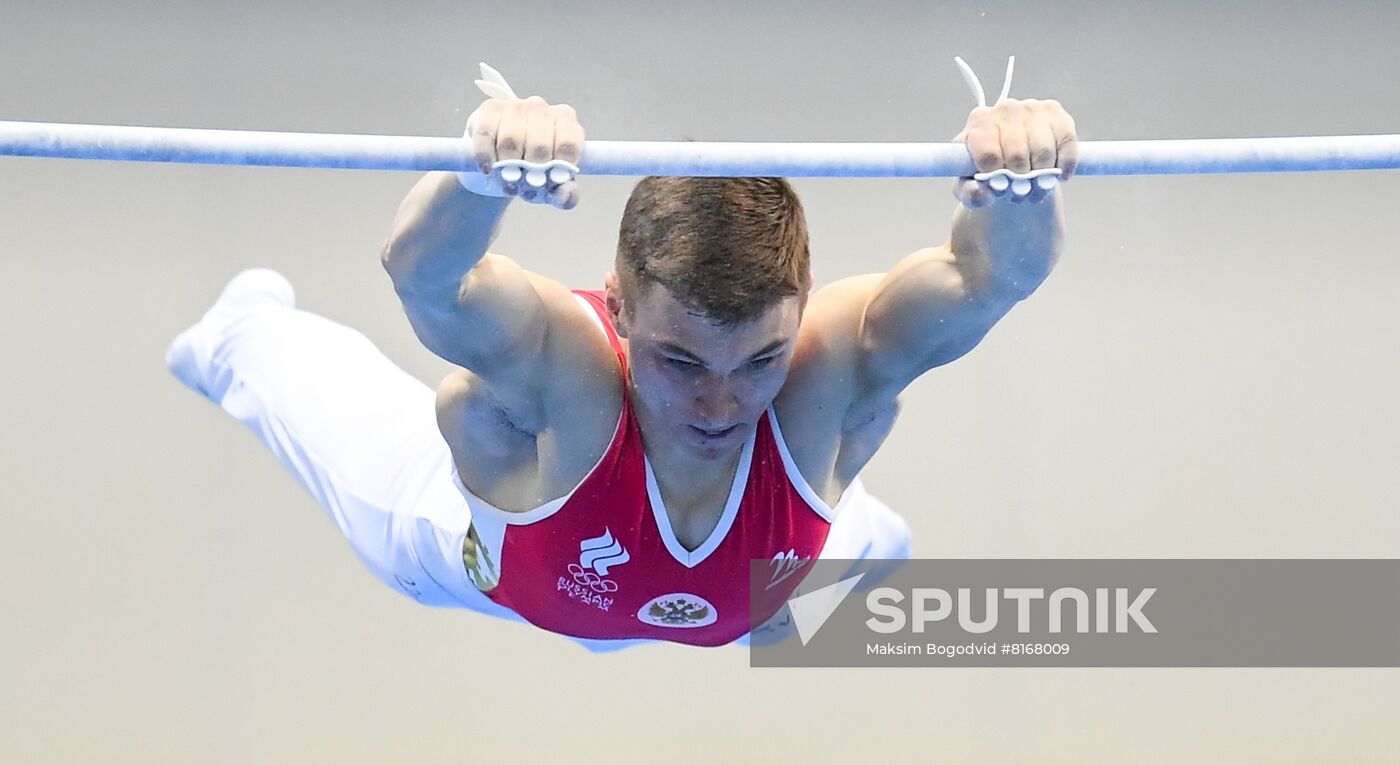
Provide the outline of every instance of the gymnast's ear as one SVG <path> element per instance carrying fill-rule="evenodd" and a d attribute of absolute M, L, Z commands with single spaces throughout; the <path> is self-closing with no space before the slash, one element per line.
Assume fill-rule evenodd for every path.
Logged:
<path fill-rule="evenodd" d="M 605 275 L 605 293 L 606 307 L 609 313 L 615 331 L 620 338 L 627 338 L 628 329 L 626 325 L 626 317 L 624 316 L 622 296 L 616 273 L 610 272 Z"/>
<path fill-rule="evenodd" d="M 807 276 L 805 290 L 800 294 L 799 307 L 799 315 L 804 311 L 814 285 L 814 274 L 809 270 Z"/>

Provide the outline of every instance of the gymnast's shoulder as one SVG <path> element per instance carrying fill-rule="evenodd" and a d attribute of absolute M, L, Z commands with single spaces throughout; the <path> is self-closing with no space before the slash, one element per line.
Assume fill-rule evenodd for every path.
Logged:
<path fill-rule="evenodd" d="M 583 405 L 599 410 L 607 428 L 611 428 L 621 407 L 622 385 L 620 363 L 598 321 L 561 282 L 519 268 L 537 299 L 529 310 L 537 315 L 542 330 L 530 333 L 529 341 L 492 353 L 495 363 L 479 366 L 469 365 L 444 379 L 438 390 L 440 407 L 462 406 L 469 393 L 478 407 L 483 398 L 506 415 L 513 427 L 534 435 L 561 422 L 578 423 Z M 473 327 L 464 324 L 456 331 L 470 333 Z"/>
<path fill-rule="evenodd" d="M 849 277 L 831 283 L 813 292 L 803 313 L 788 378 L 776 402 L 780 413 L 790 413 L 788 419 L 817 420 L 839 432 L 848 429 L 847 417 L 869 394 L 869 385 L 862 373 L 863 353 L 861 329 L 866 306 L 884 275 L 876 273 Z"/>

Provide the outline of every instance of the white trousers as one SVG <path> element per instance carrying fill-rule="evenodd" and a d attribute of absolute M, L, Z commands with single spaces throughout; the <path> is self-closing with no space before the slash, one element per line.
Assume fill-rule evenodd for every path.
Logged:
<path fill-rule="evenodd" d="M 425 605 L 462 608 L 522 622 L 520 616 L 485 597 L 468 579 L 462 560 L 462 546 L 470 521 L 467 504 L 454 485 L 452 456 L 436 425 L 433 390 L 394 365 L 362 334 L 314 314 L 268 301 L 250 306 L 234 318 L 206 319 L 175 342 L 192 344 L 191 364 L 172 368 L 178 378 L 248 426 L 326 511 L 370 571 L 385 584 Z M 909 557 L 909 530 L 902 518 L 860 488 L 834 524 L 821 557 L 841 559 L 900 559 Z M 574 639 L 591 650 L 606 651 L 650 641 Z"/>

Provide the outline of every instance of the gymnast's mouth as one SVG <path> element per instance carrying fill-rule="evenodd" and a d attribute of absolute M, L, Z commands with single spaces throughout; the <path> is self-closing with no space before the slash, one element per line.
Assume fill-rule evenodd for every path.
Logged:
<path fill-rule="evenodd" d="M 737 424 L 726 428 L 716 429 L 703 428 L 692 425 L 687 426 L 699 435 L 708 439 L 715 439 L 722 438 L 731 434 L 738 428 Z"/>

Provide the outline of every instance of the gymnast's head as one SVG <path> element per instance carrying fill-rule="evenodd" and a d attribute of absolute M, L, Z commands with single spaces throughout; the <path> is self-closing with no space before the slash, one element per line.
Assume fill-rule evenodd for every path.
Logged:
<path fill-rule="evenodd" d="M 607 276 L 608 306 L 620 335 L 626 338 L 636 405 L 683 442 L 717 456 L 741 444 L 786 380 L 801 317 L 812 284 L 807 228 L 801 203 L 788 182 L 778 178 L 722 178 L 648 177 L 637 184 L 623 213 L 614 273 Z"/>

